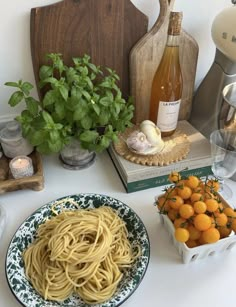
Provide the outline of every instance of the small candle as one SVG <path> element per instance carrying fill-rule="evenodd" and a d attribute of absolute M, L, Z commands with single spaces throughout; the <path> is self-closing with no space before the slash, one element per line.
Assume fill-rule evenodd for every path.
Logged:
<path fill-rule="evenodd" d="M 28 176 L 32 176 L 34 172 L 33 168 L 32 159 L 27 156 L 18 156 L 16 157 L 10 161 L 10 169 L 12 174 L 15 179 L 24 177 Z"/>

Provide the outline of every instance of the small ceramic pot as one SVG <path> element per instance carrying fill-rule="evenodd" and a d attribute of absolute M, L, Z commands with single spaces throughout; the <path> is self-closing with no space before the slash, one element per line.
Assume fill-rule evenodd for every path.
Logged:
<path fill-rule="evenodd" d="M 63 167 L 73 170 L 78 170 L 86 168 L 90 166 L 95 162 L 96 154 L 95 152 L 91 152 L 87 150 L 82 148 L 80 143 L 79 140 L 73 139 L 70 144 L 66 145 L 64 149 L 60 152 L 60 156 L 59 157 L 62 163 Z"/>
<path fill-rule="evenodd" d="M 5 128 L 3 128 L 0 132 L 0 140 L 2 147 L 4 155 L 9 158 L 13 158 L 20 155 L 28 155 L 33 151 L 34 147 L 24 138 L 23 138 L 21 129 L 20 124 L 16 121 L 10 121 L 10 122 L 6 124 Z"/>

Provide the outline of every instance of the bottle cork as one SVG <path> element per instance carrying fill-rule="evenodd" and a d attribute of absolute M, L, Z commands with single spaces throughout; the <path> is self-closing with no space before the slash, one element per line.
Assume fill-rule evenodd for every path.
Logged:
<path fill-rule="evenodd" d="M 183 15 L 183 13 L 181 12 L 172 12 L 170 13 L 169 24 L 168 31 L 168 35 L 179 35 L 181 31 L 181 26 Z"/>

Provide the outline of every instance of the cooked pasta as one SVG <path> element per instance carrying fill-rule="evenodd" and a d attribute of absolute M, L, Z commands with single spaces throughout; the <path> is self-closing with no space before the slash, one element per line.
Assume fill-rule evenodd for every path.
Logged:
<path fill-rule="evenodd" d="M 118 284 L 122 278 L 124 269 L 130 267 L 135 260 L 141 253 L 139 247 L 136 249 L 132 248 L 127 236 L 128 234 L 124 221 L 118 216 L 114 210 L 106 206 L 102 206 L 94 209 L 84 209 L 72 211 L 65 210 L 39 226 L 35 241 L 24 251 L 23 256 L 26 277 L 28 278 L 37 292 L 47 300 L 63 301 L 73 293 L 77 293 L 86 303 L 91 304 L 104 302 L 110 298 L 116 290 Z"/>

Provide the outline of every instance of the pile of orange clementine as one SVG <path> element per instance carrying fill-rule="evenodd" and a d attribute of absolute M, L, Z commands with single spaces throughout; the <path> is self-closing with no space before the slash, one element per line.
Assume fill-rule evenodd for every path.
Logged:
<path fill-rule="evenodd" d="M 220 186 L 218 181 L 215 179 L 208 179 L 202 180 L 196 176 L 189 176 L 185 178 L 181 178 L 181 174 L 177 172 L 173 172 L 169 175 L 169 179 L 172 185 L 165 190 L 164 194 L 158 197 L 157 202 L 157 206 L 161 214 L 166 214 L 174 224 L 175 230 L 175 237 L 177 241 L 185 243 L 189 247 L 195 247 L 204 244 L 217 242 L 217 241 L 230 235 L 232 231 L 236 232 L 236 211 L 230 207 L 223 204 L 218 192 Z"/>

